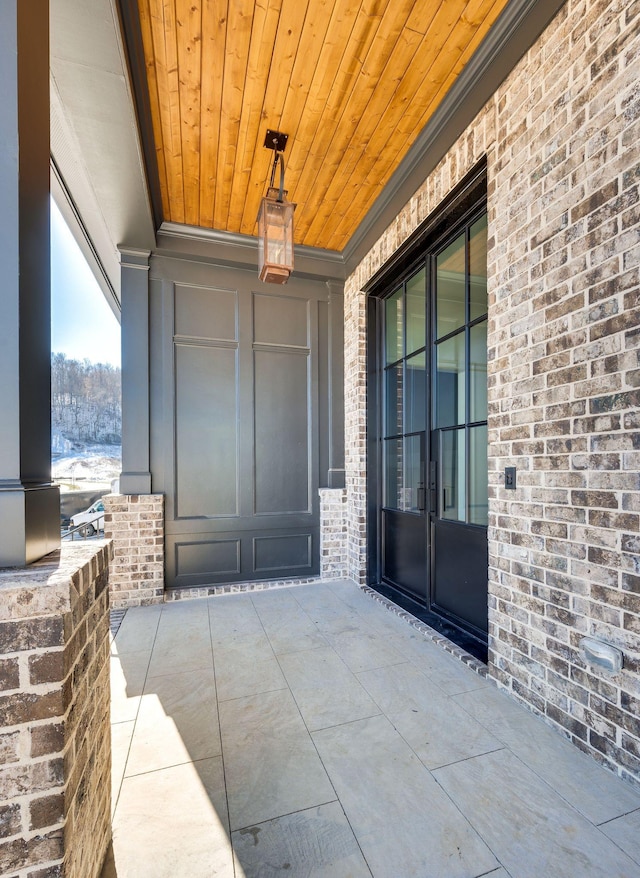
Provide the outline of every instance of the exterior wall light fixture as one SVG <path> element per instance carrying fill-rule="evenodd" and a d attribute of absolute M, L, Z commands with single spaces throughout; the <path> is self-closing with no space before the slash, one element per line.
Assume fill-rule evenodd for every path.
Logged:
<path fill-rule="evenodd" d="M 270 185 L 261 203 L 258 215 L 259 261 L 259 277 L 263 282 L 282 284 L 286 283 L 294 267 L 293 226 L 293 216 L 296 205 L 286 200 L 287 192 L 284 188 L 284 163 L 283 154 L 289 135 L 267 129 L 264 147 L 274 151 L 274 158 L 271 172 Z M 274 186 L 277 165 L 280 164 L 280 180 L 279 187 Z"/>

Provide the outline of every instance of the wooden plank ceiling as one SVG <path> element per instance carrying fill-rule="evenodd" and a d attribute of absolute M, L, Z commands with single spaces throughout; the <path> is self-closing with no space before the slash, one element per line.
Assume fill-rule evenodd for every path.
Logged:
<path fill-rule="evenodd" d="M 341 251 L 505 5 L 505 0 L 138 0 L 164 220 L 255 236 L 258 206 L 268 184 L 273 153 L 263 147 L 267 127 L 287 133 L 285 185 L 296 205 L 295 243 Z"/>

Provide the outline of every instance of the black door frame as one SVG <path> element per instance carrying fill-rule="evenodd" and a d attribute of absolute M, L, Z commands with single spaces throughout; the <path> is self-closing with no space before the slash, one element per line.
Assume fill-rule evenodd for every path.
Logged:
<path fill-rule="evenodd" d="M 427 248 L 431 250 L 486 206 L 486 161 L 484 158 L 366 285 L 367 301 L 367 553 L 368 585 L 380 588 L 382 581 L 381 519 L 382 509 L 382 396 L 383 389 L 381 355 L 384 299 L 425 261 Z M 429 506 L 427 502 L 426 528 L 427 552 L 427 614 L 431 615 L 433 560 Z M 432 303 L 428 297 L 427 306 L 427 350 L 431 353 L 426 357 L 427 380 L 431 389 Z M 482 641 L 477 631 L 460 626 L 460 620 L 449 618 L 439 608 L 436 615 L 462 631 L 463 641 L 469 635 Z M 432 430 L 429 422 L 425 435 L 427 462 L 432 460 L 431 438 Z M 418 602 L 414 596 L 405 595 L 412 601 Z"/>

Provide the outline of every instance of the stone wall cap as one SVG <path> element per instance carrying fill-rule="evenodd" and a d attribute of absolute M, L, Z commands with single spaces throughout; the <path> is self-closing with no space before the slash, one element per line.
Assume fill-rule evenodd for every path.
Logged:
<path fill-rule="evenodd" d="M 113 552 L 111 540 L 93 540 L 89 542 L 62 543 L 61 548 L 28 566 L 0 569 L 0 621 L 15 620 L 59 614 L 71 609 L 72 590 L 71 586 L 73 577 L 96 560 L 99 572 L 107 567 Z"/>

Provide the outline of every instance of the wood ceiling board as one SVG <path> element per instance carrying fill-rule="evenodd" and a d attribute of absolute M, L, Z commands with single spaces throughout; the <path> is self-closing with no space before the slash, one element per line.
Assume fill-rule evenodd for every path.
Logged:
<path fill-rule="evenodd" d="M 138 0 L 163 207 L 165 220 L 250 235 L 256 234 L 256 214 L 269 177 L 273 154 L 263 147 L 265 129 L 271 127 L 288 132 L 286 187 L 296 203 L 296 243 L 340 251 L 357 228 L 507 0 L 447 0 L 415 3 L 399 0 L 258 0 Z"/>
<path fill-rule="evenodd" d="M 372 40 L 366 56 L 362 59 L 361 74 L 361 81 L 351 95 L 340 120 L 346 131 L 352 132 L 362 118 L 369 117 L 374 131 L 376 122 L 374 115 L 373 99 L 387 68 L 398 77 L 400 71 L 394 70 L 393 57 L 394 49 L 398 51 L 398 41 L 401 40 L 402 30 L 414 7 L 413 0 L 400 3 L 396 2 L 392 7 L 388 7 Z M 357 168 L 365 151 L 370 147 L 367 137 L 357 141 L 351 137 L 344 146 L 341 162 L 343 168 L 348 168 L 349 175 Z M 392 89 L 387 85 L 389 101 L 392 97 Z M 309 221 L 303 232 L 307 230 L 313 218 L 309 216 Z M 399 56 L 402 57 L 404 46 L 399 49 Z M 384 111 L 380 105 L 378 119 Z M 337 173 L 334 167 L 333 174 Z M 349 223 L 353 220 L 350 216 Z M 313 193 L 312 187 L 309 191 Z"/>
<path fill-rule="evenodd" d="M 335 80 L 335 72 L 342 65 L 345 48 L 345 34 L 350 34 L 355 26 L 359 8 L 358 3 L 338 3 L 333 6 L 331 18 L 311 81 L 308 100 L 296 130 L 296 136 L 288 146 L 287 166 L 289 170 L 287 181 L 288 189 L 295 182 L 295 201 L 300 204 L 299 218 L 306 203 L 306 196 L 313 191 L 313 182 L 326 157 L 326 152 L 331 144 L 330 138 L 320 139 L 327 122 L 329 96 Z M 296 240 L 300 239 L 296 222 Z M 306 182 L 306 189 L 301 188 L 302 181 Z"/>
<path fill-rule="evenodd" d="M 151 110 L 154 117 L 154 130 L 156 138 L 160 138 L 164 154 L 164 166 L 166 171 L 167 213 L 172 220 L 184 223 L 184 195 L 181 150 L 176 38 L 175 31 L 175 19 L 170 0 L 164 3 L 152 0 L 149 5 L 150 13 L 151 37 L 153 48 L 153 61 L 156 70 L 157 102 L 152 99 Z"/>
<path fill-rule="evenodd" d="M 478 36 L 459 46 L 456 60 L 455 46 L 448 42 L 452 49 L 438 54 L 436 62 L 431 69 L 431 79 L 426 79 L 420 84 L 416 93 L 410 96 L 405 110 L 400 117 L 391 119 L 384 117 L 380 124 L 383 129 L 389 128 L 394 131 L 390 148 L 377 156 L 367 155 L 363 157 L 357 170 L 343 186 L 340 196 L 349 202 L 359 198 L 371 206 L 381 191 L 380 180 L 386 182 L 405 156 L 414 139 L 414 132 L 422 130 L 459 73 L 473 53 L 477 43 L 482 37 Z M 342 250 L 353 233 L 352 219 L 343 214 L 339 221 L 316 232 L 321 237 L 331 234 L 332 246 L 336 249 Z M 433 78 L 439 70 L 443 70 L 440 87 L 434 92 Z M 420 115 L 411 113 L 411 108 L 425 108 Z M 486 21 L 483 30 L 488 30 L 489 25 Z M 484 4 L 495 8 L 495 4 Z M 446 69 L 450 68 L 445 79 Z M 456 33 L 462 35 L 462 30 Z"/>
<path fill-rule="evenodd" d="M 200 226 L 213 228 L 220 131 L 220 109 L 222 102 L 222 96 L 226 50 L 228 7 L 228 0 L 208 0 L 202 8 L 202 65 L 201 100 L 201 141 L 199 193 Z"/>
<path fill-rule="evenodd" d="M 228 222 L 230 227 L 242 230 L 246 227 L 243 217 L 253 194 L 253 203 L 260 199 L 264 191 L 263 184 L 254 172 L 257 162 L 264 158 L 258 151 L 264 141 L 264 135 L 261 143 L 261 132 L 267 128 L 262 118 L 264 87 L 246 94 L 243 101 L 231 195 Z M 266 84 L 271 64 L 271 53 L 263 49 L 272 46 L 275 40 L 281 7 L 281 0 L 267 0 L 256 5 L 253 22 L 247 69 L 247 81 Z M 255 214 L 251 221 L 255 222 Z"/>
<path fill-rule="evenodd" d="M 468 31 L 457 29 L 447 43 L 447 51 L 438 53 L 423 81 L 418 81 L 416 91 L 408 96 L 405 90 L 407 79 L 402 82 L 399 99 L 406 108 L 399 116 L 395 106 L 383 117 L 378 127 L 378 132 L 394 131 L 388 149 L 382 150 L 379 145 L 381 139 L 372 134 L 370 142 L 371 151 L 360 159 L 357 169 L 348 169 L 340 176 L 347 179 L 341 191 L 347 201 L 352 201 L 357 197 L 370 206 L 379 194 L 382 188 L 379 181 L 387 181 L 406 154 L 411 144 L 413 132 L 422 130 L 437 107 L 481 41 L 493 20 L 490 16 L 499 14 L 502 3 L 479 0 L 472 6 L 483 6 L 482 15 L 471 22 Z M 333 224 L 330 249 L 342 250 L 353 232 L 353 223 L 344 215 L 338 224 Z M 322 239 L 327 233 L 327 225 L 322 229 L 316 229 L 315 234 Z"/>
<path fill-rule="evenodd" d="M 330 149 L 317 169 L 313 166 L 305 169 L 301 183 L 309 194 L 304 196 L 314 203 L 314 209 L 307 214 L 307 223 L 301 217 L 299 221 L 302 240 L 309 240 L 309 228 L 319 227 L 324 216 L 332 216 L 337 202 L 330 199 L 329 193 L 333 184 L 338 196 L 343 182 L 341 172 L 345 155 L 351 149 L 355 154 L 355 163 L 359 161 L 369 147 L 368 138 L 353 138 L 358 126 L 356 121 L 374 112 L 374 107 L 392 99 L 395 83 L 383 82 L 380 78 L 364 75 L 362 66 L 359 81 L 340 111 L 327 127 L 328 140 Z M 393 67 L 395 76 L 400 76 L 403 70 L 400 65 L 402 59 L 408 61 L 411 56 L 405 35 L 412 32 L 390 31 L 390 39 L 386 40 L 386 52 L 381 52 L 379 64 Z M 345 205 L 345 213 L 349 213 L 349 221 L 354 220 L 357 204 Z M 417 47 L 418 35 L 411 37 Z M 374 128 L 377 120 L 371 119 Z M 318 215 L 324 210 L 323 217 Z M 361 90 L 360 81 L 364 84 Z"/>
<path fill-rule="evenodd" d="M 289 81 L 292 74 L 304 30 L 307 11 L 306 5 L 298 0 L 283 0 L 277 23 L 269 23 L 274 35 L 270 40 L 256 40 L 256 46 L 260 53 L 259 74 L 255 82 L 249 82 L 249 101 L 255 109 L 252 120 L 253 141 L 252 148 L 245 149 L 246 186 L 235 196 L 233 207 L 234 229 L 245 234 L 254 234 L 260 201 L 266 191 L 274 154 L 263 146 L 267 128 L 292 133 L 281 125 L 281 113 Z M 278 69 L 278 75 L 273 74 Z"/>
<path fill-rule="evenodd" d="M 396 44 L 369 104 L 360 115 L 358 123 L 352 131 L 351 150 L 347 147 L 337 157 L 337 163 L 321 206 L 308 230 L 306 244 L 310 240 L 322 240 L 327 248 L 335 249 L 331 228 L 335 223 L 335 212 L 338 204 L 344 197 L 344 186 L 353 174 L 357 179 L 355 200 L 343 199 L 351 207 L 340 215 L 350 226 L 355 227 L 386 182 L 377 169 L 387 152 L 397 153 L 397 142 L 404 151 L 411 145 L 397 137 L 397 123 L 406 110 L 402 102 L 402 90 L 408 91 L 410 83 L 419 83 L 421 76 L 420 54 L 429 37 L 415 28 L 405 27 Z M 393 92 L 383 93 L 393 84 Z M 363 197 L 365 191 L 370 193 L 367 199 Z M 430 30 L 433 19 L 426 31 Z"/>
<path fill-rule="evenodd" d="M 323 247 L 335 249 L 330 240 L 330 233 L 323 236 L 319 234 L 334 216 L 338 201 L 342 200 L 342 193 L 345 181 L 342 169 L 351 144 L 352 156 L 351 162 L 362 184 L 366 183 L 368 175 L 379 158 L 378 150 L 384 149 L 395 135 L 393 128 L 384 126 L 383 118 L 386 110 L 393 105 L 398 84 L 407 71 L 423 40 L 422 35 L 413 30 L 405 29 L 400 35 L 387 64 L 386 74 L 393 68 L 394 76 L 383 76 L 375 90 L 368 105 L 355 126 L 349 126 L 349 143 L 344 144 L 343 149 L 333 151 L 333 161 L 324 168 L 323 197 L 318 209 L 313 215 L 303 237 L 303 242 L 324 240 Z M 357 225 L 362 212 L 361 191 L 357 193 L 358 197 L 345 211 L 348 222 Z M 382 184 L 378 179 L 372 186 L 377 191 Z"/>
<path fill-rule="evenodd" d="M 442 56 L 442 48 L 446 44 L 455 25 L 460 24 L 467 0 L 450 1 L 436 9 L 431 19 L 426 18 L 421 8 L 413 7 L 408 22 L 381 78 L 382 82 L 397 82 L 394 92 L 386 106 L 379 94 L 374 95 L 373 108 L 361 113 L 352 141 L 356 146 L 349 156 L 349 146 L 339 158 L 339 164 L 333 171 L 333 180 L 303 240 L 320 240 L 324 246 L 334 250 L 340 246 L 327 227 L 335 224 L 336 209 L 341 200 L 354 207 L 341 213 L 342 222 L 353 228 L 357 225 L 366 211 L 382 188 L 390 173 L 384 172 L 386 152 L 396 158 L 400 143 L 403 155 L 409 145 L 404 132 L 399 130 L 399 123 L 416 100 L 416 95 L 427 78 L 434 61 Z M 344 184 L 355 171 L 359 181 L 353 198 L 344 198 Z M 363 199 L 362 181 L 366 181 L 369 197 Z M 388 168 L 393 162 L 389 158 L 385 163 Z M 402 39 L 406 40 L 409 45 L 402 46 Z"/>
<path fill-rule="evenodd" d="M 202 26 L 201 12 L 191 0 L 176 0 L 175 8 L 177 43 L 177 55 L 180 60 L 179 83 L 179 99 L 181 126 L 183 181 L 193 181 L 184 185 L 184 214 L 186 223 L 192 225 L 200 225 L 200 189 L 199 185 L 200 165 L 200 144 L 201 114 L 200 109 L 202 72 L 201 67 Z"/>
<path fill-rule="evenodd" d="M 299 176 L 300 168 L 304 166 L 304 161 L 298 161 L 301 151 L 297 147 L 306 141 L 303 137 L 298 138 L 298 132 L 308 131 L 305 114 L 313 84 L 313 77 L 309 76 L 309 70 L 317 71 L 323 46 L 327 44 L 332 12 L 334 7 L 333 0 L 316 0 L 306 18 L 291 76 L 284 95 L 282 112 L 278 120 L 277 128 L 290 136 L 285 156 L 288 177 L 296 180 Z M 250 210 L 248 217 L 248 227 L 243 227 L 243 231 L 252 234 L 255 218 Z M 269 119 L 268 111 L 265 106 L 264 115 L 267 124 Z M 257 197 L 262 197 L 263 189 Z"/>
<path fill-rule="evenodd" d="M 179 84 L 180 80 L 176 21 L 174 0 L 163 0 L 163 15 L 165 26 L 161 44 L 164 50 L 167 89 L 168 123 L 165 129 L 166 142 L 165 149 L 168 153 L 169 163 L 169 191 L 171 199 L 171 216 L 178 222 L 185 222 L 185 187 L 182 158 L 183 150 Z"/>
<path fill-rule="evenodd" d="M 270 66 L 266 71 L 266 86 L 262 86 L 263 99 L 262 106 L 262 117 L 265 125 L 274 130 L 280 130 L 283 107 L 300 48 L 301 43 L 305 38 L 305 27 L 309 25 L 307 20 L 309 5 L 301 0 L 283 0 L 282 7 L 273 48 L 265 45 L 264 50 L 271 60 Z"/>
<path fill-rule="evenodd" d="M 220 121 L 218 158 L 215 185 L 215 203 L 213 221 L 213 228 L 229 229 L 228 220 L 233 175 L 240 125 L 242 106 L 247 89 L 247 82 L 246 78 L 254 10 L 254 0 L 232 0 L 228 9 L 227 35 Z"/>
<path fill-rule="evenodd" d="M 334 81 L 322 105 L 317 132 L 312 142 L 308 157 L 295 188 L 295 198 L 300 204 L 313 203 L 314 207 L 297 221 L 297 234 L 303 242 L 313 221 L 318 205 L 322 203 L 346 152 L 353 143 L 354 121 L 362 118 L 373 95 L 380 87 L 379 75 L 367 75 L 363 74 L 364 64 L 359 59 L 357 88 L 352 88 L 346 98 L 336 93 Z M 392 7 L 386 9 L 387 15 L 380 18 L 375 29 L 360 15 L 353 29 L 354 46 L 351 56 L 367 59 L 375 42 L 376 35 L 382 30 L 386 51 L 381 51 L 376 71 L 384 69 L 384 58 L 390 56 L 402 35 L 402 24 L 406 19 L 397 8 L 399 4 L 395 3 Z M 365 141 L 358 144 L 359 155 L 368 146 Z M 394 28 L 389 18 L 395 18 L 400 24 Z M 413 3 L 403 5 L 412 9 Z"/>

